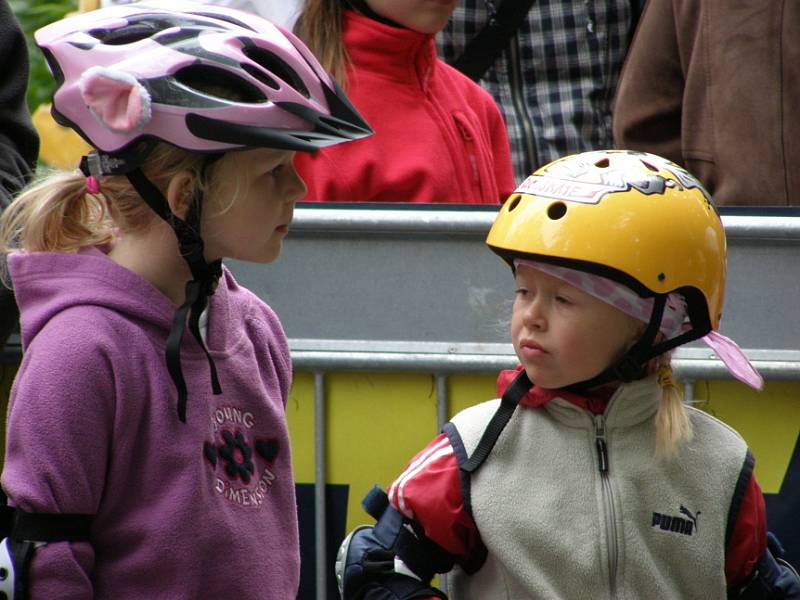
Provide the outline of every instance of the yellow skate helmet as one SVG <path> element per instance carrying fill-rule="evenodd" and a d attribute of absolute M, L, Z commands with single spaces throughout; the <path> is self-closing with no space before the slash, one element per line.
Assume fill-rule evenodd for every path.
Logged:
<path fill-rule="evenodd" d="M 697 179 L 678 165 L 652 154 L 621 150 L 587 152 L 562 158 L 539 169 L 519 186 L 503 205 L 487 238 L 487 244 L 513 267 L 513 260 L 519 258 L 551 263 L 597 274 L 622 283 L 644 297 L 655 298 L 651 328 L 634 348 L 621 375 L 624 381 L 632 377 L 649 358 L 718 329 L 722 311 L 726 271 L 726 243 L 722 222 L 709 194 Z M 685 298 L 690 327 L 673 339 L 654 344 L 657 333 L 656 311 L 660 322 L 663 305 L 669 293 L 679 293 Z"/>

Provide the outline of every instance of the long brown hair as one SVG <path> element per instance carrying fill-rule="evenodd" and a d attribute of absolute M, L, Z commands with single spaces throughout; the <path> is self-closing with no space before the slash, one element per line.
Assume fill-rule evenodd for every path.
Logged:
<path fill-rule="evenodd" d="M 349 60 L 343 41 L 343 0 L 304 0 L 302 10 L 294 26 L 294 31 L 307 45 L 323 66 L 342 86 L 346 88 L 346 71 Z"/>

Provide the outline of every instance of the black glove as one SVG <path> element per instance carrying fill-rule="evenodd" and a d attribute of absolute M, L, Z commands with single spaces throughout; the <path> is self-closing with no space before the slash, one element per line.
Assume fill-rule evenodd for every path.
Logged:
<path fill-rule="evenodd" d="M 337 555 L 335 569 L 340 595 L 343 600 L 402 600 L 425 599 L 433 597 L 448 600 L 444 593 L 427 583 L 413 577 L 395 572 L 395 554 L 382 546 L 373 533 L 373 527 L 363 526 L 353 531 L 343 542 Z"/>
<path fill-rule="evenodd" d="M 741 589 L 729 592 L 728 597 L 743 600 L 800 600 L 800 577 L 795 569 L 783 559 L 784 549 L 778 540 L 772 533 L 768 533 L 768 546 L 760 560 L 755 565 L 752 576 Z"/>

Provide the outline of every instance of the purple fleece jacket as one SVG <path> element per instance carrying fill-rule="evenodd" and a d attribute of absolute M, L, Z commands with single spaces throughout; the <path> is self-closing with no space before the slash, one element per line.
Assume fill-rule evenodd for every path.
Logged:
<path fill-rule="evenodd" d="M 29 511 L 94 514 L 90 543 L 53 543 L 37 548 L 31 566 L 32 600 L 142 599 L 165 600 L 217 598 L 288 600 L 296 597 L 299 577 L 298 531 L 289 441 L 284 409 L 292 377 L 287 341 L 275 313 L 225 271 L 209 307 L 208 345 L 217 367 L 223 395 L 213 396 L 207 360 L 188 331 L 182 343 L 182 364 L 189 391 L 187 423 L 178 421 L 176 392 L 165 365 L 164 348 L 175 306 L 151 284 L 92 249 L 75 254 L 23 253 L 10 256 L 10 269 L 22 315 L 23 361 L 12 391 L 2 483 L 11 503 Z"/>

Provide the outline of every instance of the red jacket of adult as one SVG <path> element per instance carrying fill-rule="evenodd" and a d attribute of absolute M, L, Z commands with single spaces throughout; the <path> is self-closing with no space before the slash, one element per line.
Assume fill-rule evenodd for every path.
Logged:
<path fill-rule="evenodd" d="M 500 203 L 513 191 L 514 185 L 507 133 L 500 111 L 489 94 L 476 84 L 437 58 L 433 36 L 382 24 L 352 11 L 344 11 L 343 37 L 352 64 L 347 70 L 349 98 L 376 132 L 371 137 L 321 150 L 313 155 L 298 152 L 295 165 L 308 186 L 307 200 L 442 203 Z"/>

